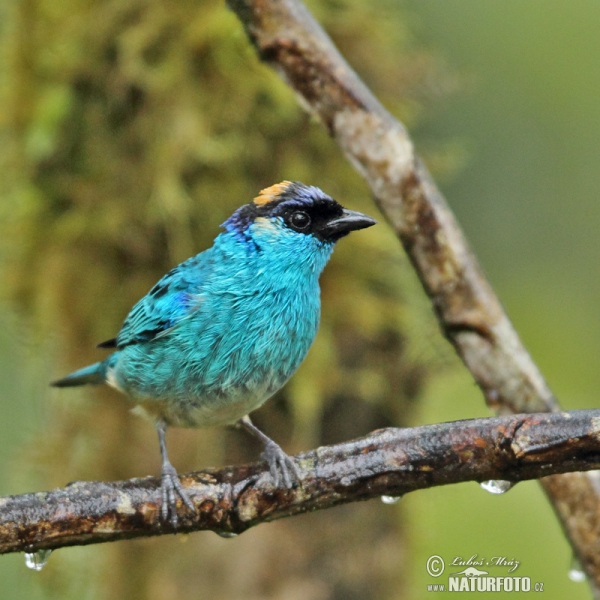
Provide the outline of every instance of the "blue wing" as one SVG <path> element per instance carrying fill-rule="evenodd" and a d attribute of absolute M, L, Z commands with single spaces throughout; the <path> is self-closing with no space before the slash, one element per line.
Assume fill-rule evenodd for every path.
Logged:
<path fill-rule="evenodd" d="M 198 308 L 201 302 L 200 292 L 202 279 L 208 266 L 203 253 L 189 259 L 176 267 L 162 277 L 146 295 L 136 303 L 125 320 L 117 337 L 102 343 L 97 347 L 108 348 L 114 347 L 120 348 L 133 344 L 147 342 L 165 335 L 183 320 L 193 314 Z"/>

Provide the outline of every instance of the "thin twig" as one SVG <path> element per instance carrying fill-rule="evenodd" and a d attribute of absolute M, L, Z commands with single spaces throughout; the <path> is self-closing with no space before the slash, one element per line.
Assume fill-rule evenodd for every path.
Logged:
<path fill-rule="evenodd" d="M 441 327 L 482 390 L 488 404 L 501 414 L 560 410 L 558 404 L 537 367 L 524 347 L 472 253 L 450 209 L 414 150 L 412 142 L 404 126 L 387 112 L 345 61 L 326 34 L 299 0 L 228 0 L 229 7 L 238 15 L 261 59 L 275 69 L 298 95 L 303 103 L 322 123 L 372 189 L 377 203 L 400 239 L 417 272 L 438 316 Z M 585 474 L 573 474 L 544 481 L 543 485 L 590 580 L 600 589 L 600 498 L 593 477 Z"/>
<path fill-rule="evenodd" d="M 197 512 L 192 514 L 179 504 L 179 532 L 210 530 L 227 535 L 238 534 L 258 524 L 306 512 L 384 495 L 399 496 L 415 490 L 461 482 L 499 479 L 515 482 L 573 470 L 600 469 L 600 409 L 562 413 L 508 416 L 438 424 L 408 429 L 383 429 L 354 441 L 318 449 L 295 457 L 303 471 L 302 484 L 291 489 L 275 488 L 264 463 L 194 473 L 181 477 Z M 59 548 L 174 533 L 172 526 L 160 520 L 160 492 L 158 478 L 150 477 L 112 483 L 94 482 L 77 482 L 58 490 L 0 498 L 0 553 Z"/>

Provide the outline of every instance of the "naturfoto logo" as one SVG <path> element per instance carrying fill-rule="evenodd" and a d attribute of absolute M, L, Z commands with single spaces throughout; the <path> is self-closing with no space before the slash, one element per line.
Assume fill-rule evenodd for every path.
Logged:
<path fill-rule="evenodd" d="M 439 578 L 445 571 L 447 567 L 464 567 L 462 570 L 449 574 L 446 583 L 427 584 L 428 591 L 439 592 L 515 592 L 544 591 L 544 584 L 540 582 L 532 583 L 530 577 L 524 576 L 511 576 L 505 574 L 515 572 L 521 564 L 519 560 L 505 556 L 495 556 L 488 558 L 474 554 L 467 558 L 455 556 L 447 562 L 440 555 L 433 555 L 428 558 L 426 565 L 426 570 L 431 577 Z M 501 568 L 504 572 L 497 575 L 490 575 L 490 568 Z"/>

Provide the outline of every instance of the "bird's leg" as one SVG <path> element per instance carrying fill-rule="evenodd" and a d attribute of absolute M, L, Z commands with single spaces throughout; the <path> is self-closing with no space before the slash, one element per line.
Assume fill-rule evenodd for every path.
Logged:
<path fill-rule="evenodd" d="M 293 479 L 300 481 L 300 473 L 298 468 L 291 457 L 284 452 L 279 445 L 262 432 L 253 424 L 248 415 L 239 420 L 239 424 L 262 442 L 264 446 L 264 450 L 261 456 L 266 460 L 269 466 L 270 473 L 275 486 L 278 487 L 281 473 L 285 487 L 290 488 L 293 486 Z"/>
<path fill-rule="evenodd" d="M 180 496 L 186 506 L 193 512 L 195 512 L 195 508 L 187 493 L 181 484 L 177 472 L 168 459 L 165 440 L 166 425 L 162 420 L 156 423 L 156 428 L 158 435 L 162 460 L 161 477 L 161 485 L 162 501 L 161 510 L 163 521 L 169 520 L 169 511 L 171 516 L 170 520 L 173 527 L 177 528 L 177 514 L 176 493 Z"/>

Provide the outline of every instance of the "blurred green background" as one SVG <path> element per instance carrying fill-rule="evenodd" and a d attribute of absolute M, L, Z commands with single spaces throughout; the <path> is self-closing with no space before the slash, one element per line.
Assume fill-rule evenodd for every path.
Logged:
<path fill-rule="evenodd" d="M 321 187 L 348 205 L 375 214 L 366 188 L 319 126 L 300 110 L 295 99 L 274 74 L 258 63 L 234 16 L 218 1 L 156 0 L 6 0 L 0 4 L 0 302 L 0 494 L 55 488 L 75 479 L 117 479 L 159 472 L 159 452 L 152 427 L 129 414 L 125 399 L 109 390 L 50 391 L 46 381 L 102 355 L 93 345 L 115 334 L 130 306 L 171 266 L 208 246 L 229 212 L 275 181 L 295 178 Z M 593 192 L 600 186 L 597 101 L 600 84 L 599 5 L 593 1 L 390 0 L 372 5 L 362 0 L 324 0 L 308 4 L 350 61 L 389 109 L 408 124 L 522 337 L 566 408 L 594 407 L 600 322 L 596 316 L 599 209 Z M 549 597 L 589 598 L 589 589 L 566 578 L 571 555 L 549 506 L 535 483 L 522 483 L 503 497 L 490 496 L 473 483 L 414 493 L 392 506 L 372 501 L 261 526 L 232 541 L 207 533 L 57 551 L 40 574 L 26 569 L 21 555 L 0 556 L 0 597 L 4 599 L 89 598 L 158 599 L 185 598 L 386 599 L 431 597 L 425 565 L 428 556 L 504 556 L 522 563 L 516 574 L 542 582 Z M 476 387 L 438 332 L 429 307 L 396 240 L 383 225 L 342 241 L 323 277 L 323 323 L 311 355 L 285 390 L 256 414 L 256 421 L 292 452 L 361 435 L 376 427 L 413 425 L 489 414 Z M 259 449 L 239 431 L 172 431 L 168 441 L 172 460 L 180 471 L 255 459 Z"/>

